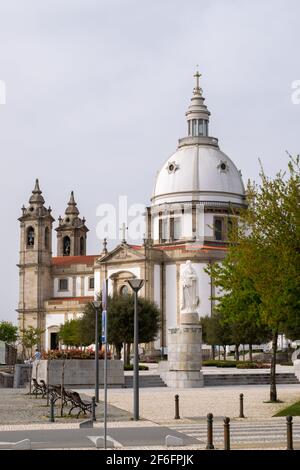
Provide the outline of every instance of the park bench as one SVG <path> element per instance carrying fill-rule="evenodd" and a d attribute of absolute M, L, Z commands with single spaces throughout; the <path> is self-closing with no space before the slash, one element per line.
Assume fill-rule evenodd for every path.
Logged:
<path fill-rule="evenodd" d="M 33 389 L 31 393 L 36 395 L 38 394 L 42 394 L 42 398 L 44 398 L 44 389 L 42 385 L 38 383 L 36 379 L 32 377 Z"/>
<path fill-rule="evenodd" d="M 82 411 L 86 416 L 86 412 L 92 413 L 92 402 L 87 401 L 82 399 L 79 394 L 80 393 L 76 392 L 68 391 L 71 400 L 72 406 L 69 412 L 69 416 L 74 408 L 79 408 L 79 411 L 76 417 L 77 419 Z"/>
<path fill-rule="evenodd" d="M 63 387 L 62 389 L 61 385 L 51 385 L 53 386 L 49 386 L 49 392 L 52 398 L 54 403 L 59 399 L 63 398 L 63 403 L 65 407 L 69 401 L 72 403 L 70 396 L 70 392 L 72 391 L 68 391 Z"/>

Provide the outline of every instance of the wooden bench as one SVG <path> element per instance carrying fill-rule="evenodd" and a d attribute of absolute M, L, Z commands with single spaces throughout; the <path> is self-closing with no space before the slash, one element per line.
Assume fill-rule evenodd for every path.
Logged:
<path fill-rule="evenodd" d="M 53 386 L 49 386 L 49 392 L 52 398 L 54 403 L 59 399 L 63 398 L 63 405 L 66 406 L 67 404 L 67 402 L 71 402 L 70 393 L 72 391 L 68 391 L 63 387 L 62 389 L 61 385 L 51 385 Z"/>
<path fill-rule="evenodd" d="M 92 402 L 87 401 L 82 399 L 79 394 L 80 393 L 70 391 L 69 394 L 72 405 L 72 406 L 69 412 L 69 415 L 71 415 L 72 410 L 79 407 L 79 411 L 76 417 L 77 419 L 82 411 L 86 416 L 86 412 L 92 413 Z"/>
<path fill-rule="evenodd" d="M 42 385 L 38 383 L 36 379 L 32 377 L 33 389 L 31 393 L 36 395 L 41 394 L 42 396 L 43 399 L 44 397 L 44 390 Z"/>

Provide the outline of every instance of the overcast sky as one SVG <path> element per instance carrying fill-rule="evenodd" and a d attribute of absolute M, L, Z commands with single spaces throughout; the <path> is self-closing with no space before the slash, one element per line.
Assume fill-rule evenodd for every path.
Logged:
<path fill-rule="evenodd" d="M 37 176 L 47 204 L 52 206 L 55 219 L 64 212 L 72 188 L 81 213 L 88 219 L 88 254 L 100 253 L 102 245 L 96 234 L 96 207 L 103 202 L 116 204 L 119 195 L 128 195 L 129 203 L 149 204 L 156 173 L 176 148 L 178 138 L 186 135 L 185 113 L 191 96 L 196 63 L 203 76 L 201 82 L 211 115 L 210 134 L 218 138 L 222 150 L 228 154 L 242 172 L 244 180 L 258 178 L 260 156 L 268 174 L 272 175 L 287 164 L 286 149 L 293 154 L 300 153 L 299 134 L 300 106 L 292 103 L 292 82 L 300 79 L 299 0 L 60 0 L 0 0 L 0 79 L 6 83 L 6 105 L 0 105 L 0 130 L 1 210 L 0 319 L 17 320 L 18 284 L 19 218 L 22 204 L 27 204 Z"/>

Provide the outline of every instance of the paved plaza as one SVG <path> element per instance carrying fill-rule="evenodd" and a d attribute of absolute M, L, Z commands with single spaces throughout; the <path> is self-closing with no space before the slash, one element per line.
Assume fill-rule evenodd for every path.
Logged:
<path fill-rule="evenodd" d="M 199 389 L 176 390 L 167 388 L 149 388 L 140 390 L 140 422 L 132 422 L 133 389 L 108 389 L 109 414 L 108 433 L 114 440 L 117 448 L 128 449 L 144 448 L 155 449 L 165 449 L 165 437 L 169 435 L 183 438 L 183 449 L 206 449 L 206 414 L 211 411 L 214 415 L 214 444 L 217 449 L 223 449 L 223 418 L 228 415 L 231 419 L 231 449 L 286 449 L 286 418 L 271 418 L 276 412 L 299 399 L 299 385 L 278 385 L 278 396 L 284 402 L 275 404 L 267 403 L 269 392 L 269 386 L 206 387 Z M 92 429 L 79 429 L 79 423 L 82 419 L 64 417 L 58 419 L 59 407 L 56 408 L 56 418 L 54 423 L 49 423 L 49 410 L 46 406 L 46 400 L 30 397 L 25 389 L 0 389 L 0 442 L 15 442 L 27 438 L 31 440 L 33 449 L 91 449 L 95 448 L 88 436 L 103 435 L 103 401 L 97 408 L 97 421 Z M 300 417 L 294 417 L 294 448 L 300 448 Z M 239 393 L 245 394 L 245 419 L 238 418 L 239 412 Z M 180 420 L 174 420 L 174 396 L 177 392 L 179 394 L 180 406 Z M 86 397 L 95 395 L 93 389 L 81 389 L 80 394 Z M 103 390 L 100 390 L 100 400 L 103 400 Z"/>

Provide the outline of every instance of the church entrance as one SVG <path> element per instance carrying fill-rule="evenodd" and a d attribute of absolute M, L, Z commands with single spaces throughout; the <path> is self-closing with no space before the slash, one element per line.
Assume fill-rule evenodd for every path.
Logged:
<path fill-rule="evenodd" d="M 58 333 L 56 332 L 52 332 L 50 335 L 50 349 L 53 350 L 58 349 L 59 344 Z"/>

